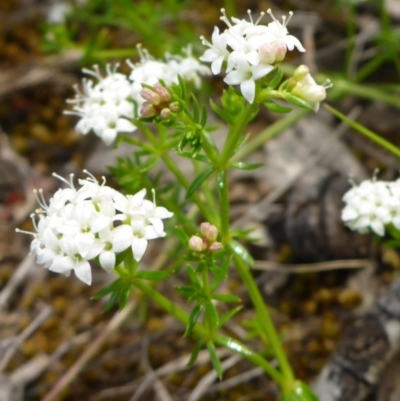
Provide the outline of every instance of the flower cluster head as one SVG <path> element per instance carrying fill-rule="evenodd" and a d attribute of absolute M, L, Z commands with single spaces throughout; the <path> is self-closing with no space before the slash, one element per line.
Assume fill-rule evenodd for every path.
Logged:
<path fill-rule="evenodd" d="M 291 93 L 307 102 L 313 107 L 314 111 L 318 111 L 319 107 L 319 103 L 326 98 L 326 89 L 333 87 L 331 82 L 328 78 L 322 85 L 318 85 L 311 76 L 309 72 L 309 68 L 304 65 L 300 65 L 295 71 L 292 78 L 288 82 L 287 86 Z"/>
<path fill-rule="evenodd" d="M 363 181 L 359 186 L 355 185 L 342 197 L 346 205 L 342 211 L 342 219 L 349 228 L 360 233 L 365 233 L 371 231 L 380 236 L 384 236 L 385 232 L 385 227 L 391 225 L 400 231 L 400 179 L 393 182 L 387 182 L 374 179 Z"/>
<path fill-rule="evenodd" d="M 84 73 L 90 77 L 83 79 L 82 91 L 75 87 L 76 93 L 75 98 L 66 101 L 74 105 L 72 110 L 65 113 L 77 115 L 81 118 L 76 126 L 76 130 L 84 135 L 92 131 L 108 145 L 114 142 L 118 133 L 130 133 L 136 130 L 134 119 L 138 117 L 138 108 L 147 100 L 141 97 L 142 84 L 153 85 L 162 80 L 167 86 L 178 82 L 178 74 L 186 80 L 200 86 L 200 76 L 209 74 L 209 69 L 192 57 L 190 49 L 185 49 L 185 56 L 167 54 L 164 61 L 155 59 L 145 50 L 138 46 L 140 61 L 135 64 L 129 61 L 127 62 L 133 71 L 128 75 L 118 72 L 118 65 L 112 67 L 107 65 L 105 77 L 102 75 L 98 66 L 94 66 L 93 70 L 83 69 Z"/>
<path fill-rule="evenodd" d="M 289 18 L 282 16 L 282 23 L 274 17 L 271 10 L 267 11 L 273 21 L 266 25 L 259 24 L 265 13 L 261 13 L 260 18 L 254 22 L 248 10 L 250 21 L 234 18 L 228 19 L 223 8 L 221 20 L 229 27 L 221 34 L 216 26 L 212 35 L 211 43 L 201 36 L 202 42 L 205 46 L 209 47 L 201 57 L 200 60 L 211 63 L 211 69 L 214 74 L 219 74 L 224 64 L 227 74 L 224 80 L 228 85 L 240 85 L 241 92 L 249 103 L 253 103 L 255 96 L 255 81 L 263 77 L 273 70 L 275 64 L 283 60 L 288 49 L 290 51 L 296 48 L 301 52 L 306 51 L 298 39 L 288 33 L 287 26 L 293 13 L 289 12 Z"/>
<path fill-rule="evenodd" d="M 37 263 L 42 264 L 51 271 L 68 275 L 73 271 L 80 280 L 90 285 L 92 280 L 90 261 L 97 257 L 102 268 L 108 272 L 112 272 L 115 266 L 117 254 L 131 247 L 134 258 L 137 262 L 143 257 L 149 240 L 165 236 L 162 219 L 170 218 L 173 214 L 163 207 L 158 207 L 155 203 L 144 198 L 146 194 L 145 188 L 134 195 L 125 195 L 105 185 L 105 178 L 101 184 L 91 174 L 84 170 L 88 178 L 79 180 L 80 188 L 75 188 L 72 173 L 69 182 L 56 174 L 52 174 L 67 184 L 67 188 L 59 189 L 47 203 L 44 198 L 41 190 L 35 191 L 40 207 L 31 217 L 36 231 L 35 233 L 25 232 L 34 236 L 31 246 L 31 252 L 36 253 Z"/>
<path fill-rule="evenodd" d="M 207 222 L 205 222 L 200 225 L 201 236 L 192 236 L 189 240 L 189 248 L 197 253 L 201 253 L 206 251 L 215 252 L 220 251 L 223 247 L 222 243 L 216 241 L 218 236 L 218 229 L 213 225 Z"/>

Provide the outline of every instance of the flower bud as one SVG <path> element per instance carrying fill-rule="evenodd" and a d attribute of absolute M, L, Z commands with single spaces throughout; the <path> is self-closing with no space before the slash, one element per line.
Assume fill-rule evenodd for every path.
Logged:
<path fill-rule="evenodd" d="M 160 95 L 157 93 L 148 88 L 143 88 L 140 93 L 140 96 L 144 99 L 146 100 L 153 105 L 159 105 L 161 101 Z"/>
<path fill-rule="evenodd" d="M 171 96 L 168 90 L 158 82 L 153 86 L 154 91 L 160 96 L 161 101 L 166 102 L 168 102 L 171 98 Z"/>
<path fill-rule="evenodd" d="M 217 238 L 218 234 L 218 229 L 213 225 L 207 222 L 203 222 L 200 227 L 201 233 L 210 243 L 214 242 Z"/>
<path fill-rule="evenodd" d="M 194 251 L 197 252 L 201 252 L 205 250 L 206 249 L 206 245 L 203 241 L 199 236 L 192 236 L 189 240 L 189 248 Z"/>
<path fill-rule="evenodd" d="M 171 113 L 171 110 L 168 108 L 163 108 L 160 113 L 160 118 L 163 120 L 167 120 L 169 117 Z"/>
<path fill-rule="evenodd" d="M 209 248 L 209 251 L 214 253 L 217 252 L 221 251 L 223 248 L 223 244 L 220 242 L 216 242 L 216 241 L 212 243 Z"/>
<path fill-rule="evenodd" d="M 275 59 L 274 50 L 275 50 L 273 45 L 269 43 L 264 43 L 260 48 L 258 52 L 259 52 L 259 56 L 260 60 L 261 63 L 270 64 L 274 63 Z"/>
<path fill-rule="evenodd" d="M 287 50 L 287 45 L 283 42 L 277 42 L 273 44 L 274 49 L 275 61 L 275 62 L 279 62 L 283 60 L 285 57 Z"/>
<path fill-rule="evenodd" d="M 296 81 L 300 81 L 304 79 L 309 73 L 309 68 L 305 65 L 300 65 L 295 71 L 293 75 L 293 77 Z"/>
<path fill-rule="evenodd" d="M 152 117 L 156 115 L 156 111 L 153 105 L 147 102 L 145 102 L 141 107 L 139 113 L 141 117 L 148 118 Z"/>
<path fill-rule="evenodd" d="M 174 102 L 169 104 L 169 109 L 173 112 L 179 112 L 180 110 L 180 106 L 178 102 Z"/>

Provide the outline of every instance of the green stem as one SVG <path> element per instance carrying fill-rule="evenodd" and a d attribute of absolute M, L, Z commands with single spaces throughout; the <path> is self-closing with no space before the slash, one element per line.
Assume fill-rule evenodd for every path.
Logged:
<path fill-rule="evenodd" d="M 295 381 L 294 375 L 280 340 L 263 299 L 248 268 L 240 257 L 234 254 L 234 260 L 236 268 L 240 276 L 248 291 L 253 304 L 254 305 L 258 316 L 258 320 L 267 335 L 270 344 L 278 361 L 284 380 L 283 391 L 290 391 L 292 388 Z"/>
<path fill-rule="evenodd" d="M 162 152 L 160 156 L 169 169 L 173 174 L 178 181 L 185 189 L 189 188 L 190 184 L 186 178 L 169 155 L 168 153 Z M 206 220 L 210 221 L 212 218 L 210 214 L 210 211 L 197 193 L 196 193 L 191 196 Z"/>
<path fill-rule="evenodd" d="M 243 133 L 247 125 L 254 110 L 252 109 L 256 106 L 253 104 L 246 104 L 245 108 L 241 112 L 237 119 L 237 124 L 230 127 L 224 147 L 220 160 L 219 165 L 222 170 L 226 168 L 232 156 L 237 145 L 238 140 Z"/>
<path fill-rule="evenodd" d="M 220 208 L 221 230 L 221 237 L 223 245 L 228 245 L 230 242 L 230 229 L 229 231 L 230 223 L 230 206 L 229 189 L 227 179 L 227 171 L 225 170 L 218 173 L 217 183 L 219 191 L 220 197 Z"/>
<path fill-rule="evenodd" d="M 307 110 L 302 109 L 294 111 L 285 117 L 278 120 L 261 132 L 254 138 L 250 140 L 246 143 L 241 148 L 234 156 L 231 160 L 238 161 L 243 160 L 251 154 L 257 149 L 265 143 L 287 128 L 290 127 L 299 120 L 306 115 L 311 113 Z"/>
<path fill-rule="evenodd" d="M 367 137 L 376 143 L 396 156 L 400 158 L 400 148 L 399 148 L 362 125 L 349 118 L 331 106 L 324 104 L 324 107 L 334 115 L 336 116 L 363 135 Z"/>
<path fill-rule="evenodd" d="M 227 336 L 216 334 L 214 337 L 210 339 L 208 329 L 202 325 L 197 323 L 193 330 L 194 335 L 205 342 L 212 341 L 218 345 L 226 348 L 238 354 L 255 365 L 260 367 L 279 385 L 283 388 L 284 386 L 284 379 L 281 373 L 274 368 L 271 364 L 257 353 L 254 352 L 238 341 Z M 132 284 L 165 310 L 185 325 L 187 325 L 190 317 L 181 309 L 153 288 L 142 281 L 143 280 L 133 279 Z"/>

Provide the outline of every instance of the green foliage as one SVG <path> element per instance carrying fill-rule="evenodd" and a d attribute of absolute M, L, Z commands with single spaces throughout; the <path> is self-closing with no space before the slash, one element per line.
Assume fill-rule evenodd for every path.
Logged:
<path fill-rule="evenodd" d="M 310 387 L 305 383 L 301 381 L 296 381 L 293 388 L 290 392 L 286 392 L 281 395 L 281 401 L 318 401 L 318 397 L 314 394 Z"/>

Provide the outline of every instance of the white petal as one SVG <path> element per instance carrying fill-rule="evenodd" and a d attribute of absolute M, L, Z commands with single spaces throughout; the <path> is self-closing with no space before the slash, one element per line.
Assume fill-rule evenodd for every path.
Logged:
<path fill-rule="evenodd" d="M 105 251 L 100 254 L 99 259 L 101 267 L 105 270 L 110 273 L 114 270 L 116 258 L 114 252 L 109 251 Z"/>
<path fill-rule="evenodd" d="M 136 236 L 133 240 L 132 247 L 132 252 L 136 261 L 140 261 L 144 254 L 146 250 L 147 246 L 147 240 L 143 238 L 136 238 Z"/>
<path fill-rule="evenodd" d="M 90 266 L 89 262 L 85 261 L 82 261 L 75 265 L 74 270 L 75 274 L 80 280 L 89 285 L 91 285 L 92 279 L 91 269 Z"/>
<path fill-rule="evenodd" d="M 132 230 L 131 226 L 127 225 L 128 224 L 124 224 L 122 225 L 117 227 L 112 231 L 113 237 L 112 242 L 113 246 L 113 250 L 116 252 L 121 252 L 128 248 L 131 245 L 133 238 Z"/>
<path fill-rule="evenodd" d="M 240 87 L 242 94 L 249 103 L 253 103 L 255 96 L 255 84 L 254 80 L 250 79 L 241 83 Z"/>

